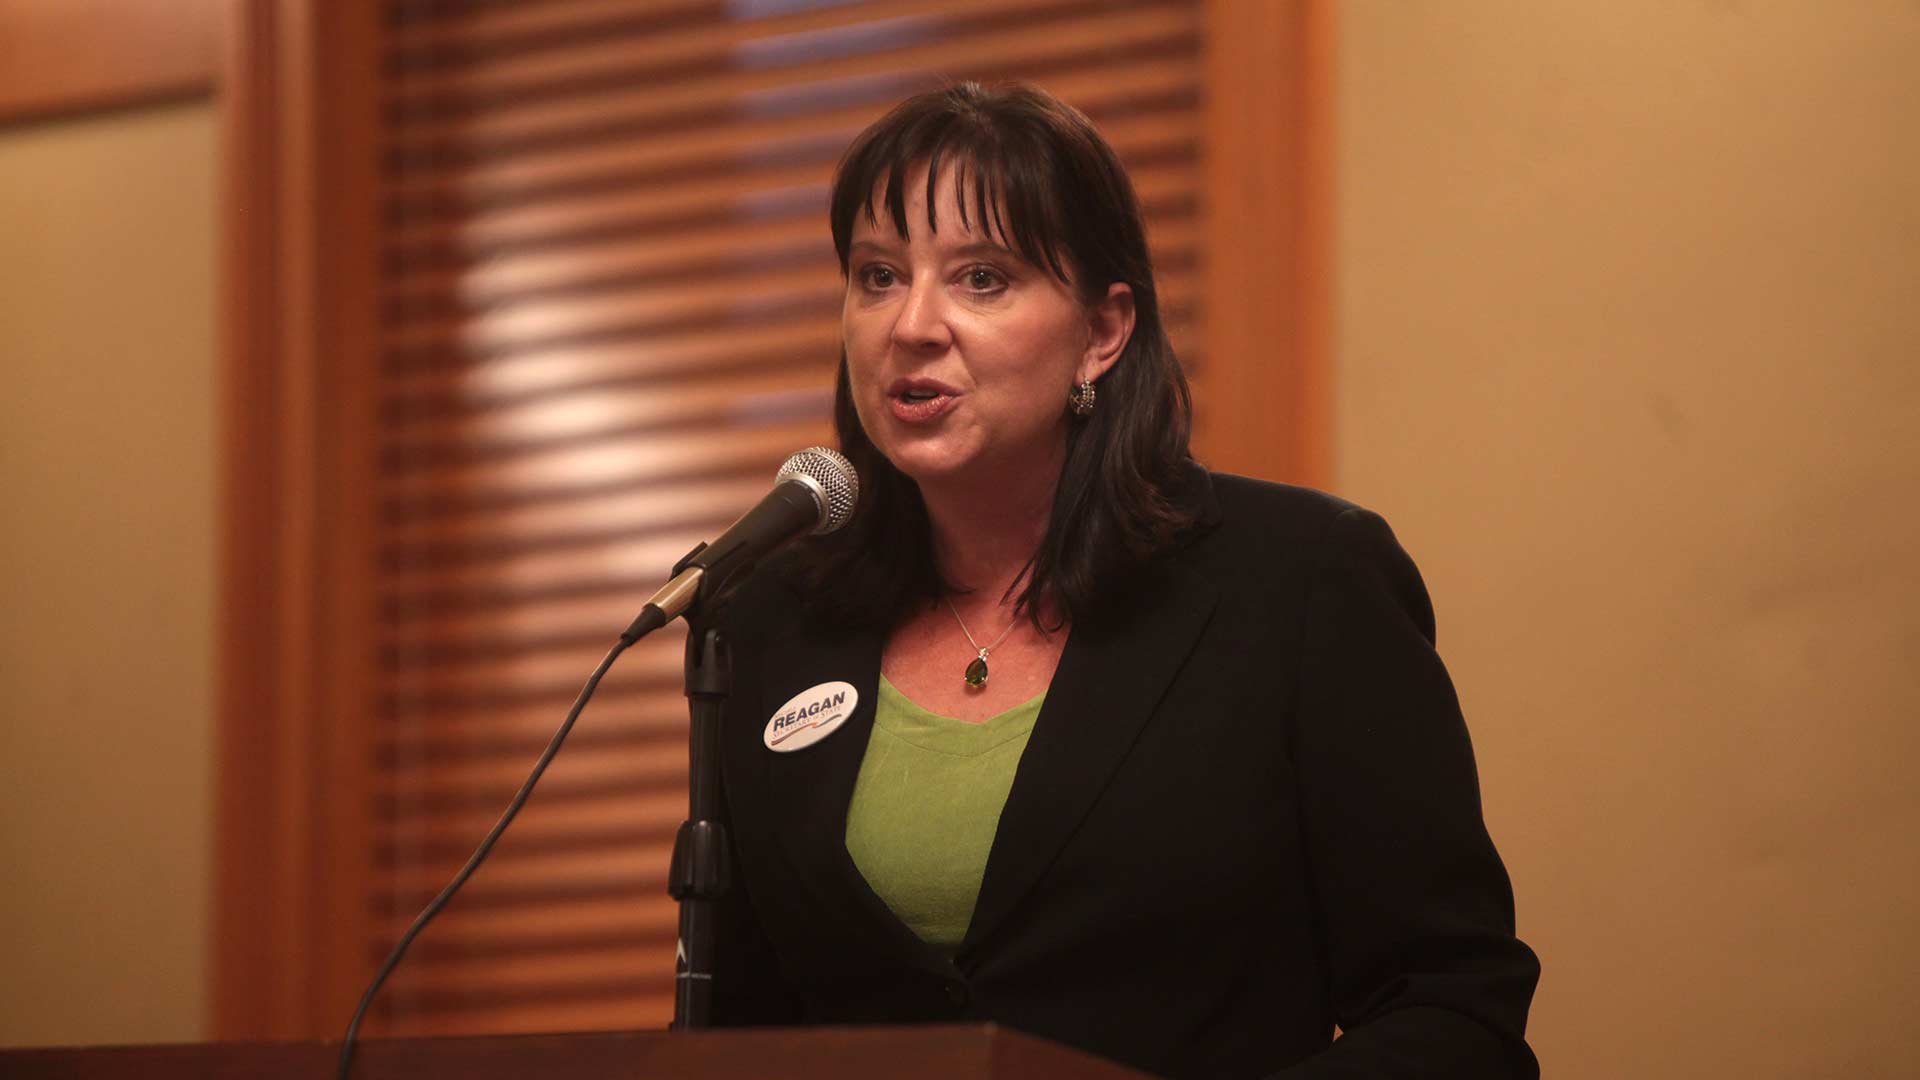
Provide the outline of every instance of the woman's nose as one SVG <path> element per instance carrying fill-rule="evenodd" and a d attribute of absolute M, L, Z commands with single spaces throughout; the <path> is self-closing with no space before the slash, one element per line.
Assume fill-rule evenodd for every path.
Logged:
<path fill-rule="evenodd" d="M 952 342 L 942 295 L 937 285 L 924 277 L 909 287 L 893 326 L 893 340 L 896 346 L 911 351 L 943 350 Z"/>

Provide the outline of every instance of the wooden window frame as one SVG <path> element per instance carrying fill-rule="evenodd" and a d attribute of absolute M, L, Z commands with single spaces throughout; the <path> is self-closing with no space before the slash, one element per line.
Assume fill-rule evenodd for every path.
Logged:
<path fill-rule="evenodd" d="M 372 724 L 359 707 L 374 675 L 360 643 L 372 638 L 370 529 L 363 498 L 374 472 L 370 386 L 375 357 L 377 162 L 367 139 L 375 119 L 377 6 L 310 0 L 231 0 L 226 9 L 223 85 L 224 220 L 220 664 L 211 1034 L 219 1038 L 293 1038 L 338 1033 L 367 967 L 361 948 L 369 921 L 359 884 L 369 874 L 366 754 Z"/>
<path fill-rule="evenodd" d="M 295 1038 L 338 1034 L 376 958 L 363 954 L 374 922 L 362 886 L 372 872 L 368 697 L 377 674 L 364 643 L 375 639 L 373 527 L 365 495 L 375 483 L 379 227 L 377 131 L 380 12 L 376 5 L 303 0 L 227 0 L 221 80 L 226 163 L 223 339 L 222 598 L 212 1032 L 216 1038 Z M 1208 0 L 1206 12 L 1207 146 L 1206 393 L 1198 452 L 1215 467 L 1324 486 L 1330 478 L 1331 0 Z"/>
<path fill-rule="evenodd" d="M 1209 360 L 1195 451 L 1207 464 L 1218 469 L 1325 488 L 1333 483 L 1332 374 L 1333 65 L 1335 24 L 1333 0 L 1208 0 L 1206 29 L 1207 203 L 1204 337 Z"/>

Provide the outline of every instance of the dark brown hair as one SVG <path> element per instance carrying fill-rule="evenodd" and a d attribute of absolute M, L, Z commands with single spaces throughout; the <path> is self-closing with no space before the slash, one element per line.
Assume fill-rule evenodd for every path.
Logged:
<path fill-rule="evenodd" d="M 1136 195 L 1114 152 L 1084 115 L 1045 92 L 1021 85 L 988 88 L 969 81 L 907 99 L 857 137 L 840 162 L 832 190 L 830 223 L 843 277 L 849 272 L 849 248 L 857 214 L 876 224 L 883 208 L 901 235 L 908 235 L 905 186 L 916 165 L 927 164 L 929 229 L 944 168 L 962 221 L 992 232 L 1034 266 L 1048 269 L 1090 306 L 1118 281 L 1131 287 L 1136 326 L 1119 359 L 1099 381 L 1095 411 L 1070 423 L 1065 460 L 1045 535 L 1020 583 L 1016 610 L 1039 622 L 1049 596 L 1065 617 L 1083 618 L 1098 612 L 1126 573 L 1167 548 L 1192 520 L 1169 498 L 1189 462 L 1190 393 L 1164 328 Z M 952 590 L 934 564 L 930 524 L 917 486 L 877 450 L 858 421 L 843 353 L 836 386 L 835 421 L 841 447 L 862 478 L 861 501 L 849 526 L 812 544 L 809 579 L 830 609 L 859 624 L 888 627 L 913 605 Z"/>

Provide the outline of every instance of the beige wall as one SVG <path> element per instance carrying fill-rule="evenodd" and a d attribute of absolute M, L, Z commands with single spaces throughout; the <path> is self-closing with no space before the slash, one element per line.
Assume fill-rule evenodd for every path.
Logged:
<path fill-rule="evenodd" d="M 1914 1077 L 1920 1066 L 1920 509 L 1920 4 L 1884 2 L 1364 2 L 1339 6 L 1338 453 L 1340 490 L 1387 513 L 1428 576 L 1440 613 L 1440 640 L 1474 724 L 1489 817 L 1516 881 L 1522 931 L 1545 959 L 1532 1034 L 1551 1078 Z"/>
<path fill-rule="evenodd" d="M 0 493 L 0 789 L 6 792 L 0 813 L 0 1045 L 192 1039 L 204 1032 L 213 758 L 215 120 L 213 106 L 199 103 L 0 129 Z"/>

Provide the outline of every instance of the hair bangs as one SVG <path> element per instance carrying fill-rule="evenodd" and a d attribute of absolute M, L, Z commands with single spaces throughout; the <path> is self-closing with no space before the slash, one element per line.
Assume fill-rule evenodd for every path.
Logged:
<path fill-rule="evenodd" d="M 898 236 L 910 236 L 907 202 L 914 171 L 925 166 L 926 231 L 936 233 L 939 201 L 948 197 L 962 227 L 991 238 L 1032 265 L 1046 269 L 1064 283 L 1075 284 L 1063 253 L 1065 208 L 1057 204 L 1061 178 L 1052 175 L 1045 146 L 1037 139 L 1021 140 L 1011 133 L 994 130 L 984 119 L 955 111 L 903 117 L 897 126 L 880 125 L 844 158 L 834 186 L 831 223 L 842 273 L 848 274 L 851 237 L 856 214 L 879 228 L 882 207 Z"/>

